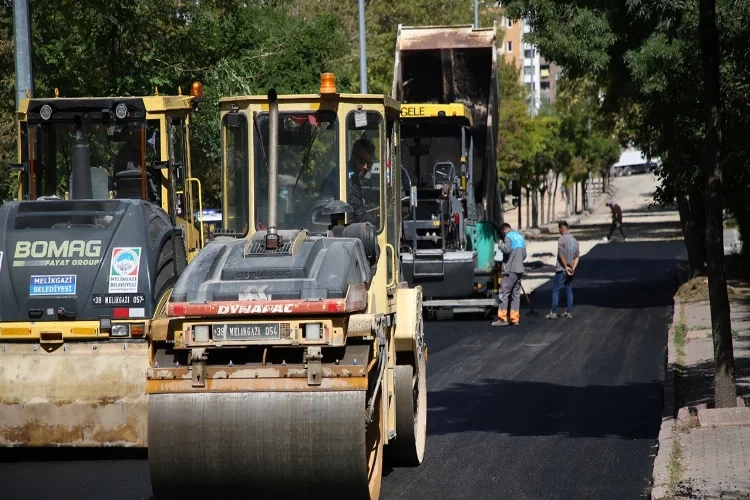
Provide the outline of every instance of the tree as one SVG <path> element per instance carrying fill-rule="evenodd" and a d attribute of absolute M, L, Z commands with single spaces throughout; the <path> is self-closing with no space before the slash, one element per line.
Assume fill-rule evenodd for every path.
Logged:
<path fill-rule="evenodd" d="M 716 371 L 716 406 L 733 405 L 734 384 L 729 312 L 723 268 L 722 221 L 723 194 L 737 212 L 741 234 L 750 234 L 750 212 L 741 198 L 750 192 L 747 171 L 748 146 L 743 130 L 748 124 L 747 112 L 750 102 L 743 78 L 747 67 L 747 24 L 738 20 L 750 12 L 747 2 L 721 4 L 725 13 L 716 13 L 715 0 L 650 2 L 642 0 L 592 1 L 583 5 L 572 0 L 509 0 L 507 8 L 517 17 L 529 17 L 533 26 L 532 41 L 551 59 L 562 65 L 574 77 L 588 76 L 604 89 L 603 110 L 614 130 L 652 157 L 663 158 L 658 173 L 661 185 L 654 200 L 664 205 L 677 200 L 693 274 L 701 272 L 704 254 L 708 265 Z M 738 180 L 727 190 L 722 184 L 722 154 Z M 724 116 L 733 123 L 726 142 L 721 143 Z M 720 36 L 733 42 L 721 46 Z M 721 87 L 728 89 L 728 98 L 721 95 Z M 720 86 L 720 73 L 725 79 Z M 727 152 L 726 143 L 733 145 Z"/>
<path fill-rule="evenodd" d="M 715 362 L 715 403 L 717 407 L 729 407 L 736 406 L 736 391 L 730 316 L 726 278 L 724 272 L 722 179 L 721 150 L 721 112 L 719 39 L 716 21 L 716 0 L 700 0 L 700 17 L 699 26 L 704 80 L 706 127 L 704 177 L 705 185 L 706 235 L 706 252 Z"/>
<path fill-rule="evenodd" d="M 31 3 L 32 33 L 32 57 L 36 97 L 51 97 L 57 87 L 63 97 L 84 96 L 151 95 L 158 86 L 161 94 L 176 94 L 179 86 L 186 92 L 193 80 L 203 81 L 206 100 L 193 116 L 191 137 L 193 174 L 201 179 L 207 204 L 217 204 L 220 194 L 218 97 L 242 94 L 264 94 L 272 86 L 280 92 L 317 92 L 321 72 L 336 71 L 338 88 L 343 91 L 351 90 L 351 78 L 341 61 L 349 49 L 336 18 L 328 13 L 297 18 L 289 13 L 287 0 L 248 3 L 241 0 L 204 0 L 200 2 L 181 2 L 179 9 L 173 0 L 117 0 L 105 3 L 94 0 L 81 0 L 77 2 L 35 2 Z M 15 156 L 15 127 L 0 124 L 0 156 Z M 12 2 L 1 0 L 0 6 L 7 15 L 0 17 L 0 31 L 10 40 L 12 32 Z M 4 124 L 13 124 L 14 100 L 10 92 L 0 106 Z M 12 69 L 12 46 L 0 43 L 0 61 Z M 12 92 L 14 72 L 4 72 L 0 77 L 6 84 L 2 89 Z M 7 197 L 7 175 L 3 168 L 0 172 L 0 195 Z"/>

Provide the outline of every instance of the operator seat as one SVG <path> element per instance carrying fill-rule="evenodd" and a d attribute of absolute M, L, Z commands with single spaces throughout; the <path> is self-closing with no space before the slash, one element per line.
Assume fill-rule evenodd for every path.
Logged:
<path fill-rule="evenodd" d="M 135 170 L 124 170 L 115 174 L 114 178 L 115 198 L 120 199 L 141 199 L 142 193 L 142 171 L 133 169 Z M 146 181 L 147 201 L 156 202 L 158 198 L 158 192 L 152 178 L 151 172 L 146 171 Z"/>

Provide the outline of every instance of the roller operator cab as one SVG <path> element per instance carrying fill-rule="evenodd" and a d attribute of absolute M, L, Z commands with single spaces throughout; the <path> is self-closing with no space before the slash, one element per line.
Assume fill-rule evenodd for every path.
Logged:
<path fill-rule="evenodd" d="M 202 245 L 200 233 L 194 225 L 193 203 L 200 198 L 199 185 L 190 175 L 189 136 L 190 114 L 203 93 L 198 82 L 190 95 L 110 98 L 23 99 L 19 109 L 19 163 L 5 167 L 18 175 L 18 199 L 0 207 L 0 444 L 4 446 L 146 447 L 147 404 L 144 375 L 149 364 L 147 338 L 152 320 L 165 314 L 166 301 L 178 277 Z"/>
<path fill-rule="evenodd" d="M 233 97 L 220 100 L 224 184 L 222 213 L 223 227 L 180 277 L 168 304 L 169 325 L 154 336 L 151 367 L 148 371 L 149 415 L 149 460 L 152 486 L 157 499 L 204 493 L 220 497 L 241 491 L 255 498 L 379 498 L 384 448 L 396 463 L 418 465 L 423 459 L 426 427 L 426 348 L 422 334 L 421 291 L 400 279 L 399 232 L 401 221 L 399 158 L 399 103 L 384 95 L 337 94 L 333 74 L 323 74 L 320 94 Z"/>

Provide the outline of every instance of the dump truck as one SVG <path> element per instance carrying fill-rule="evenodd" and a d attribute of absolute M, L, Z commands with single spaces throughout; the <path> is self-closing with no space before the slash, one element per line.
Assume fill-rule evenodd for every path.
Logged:
<path fill-rule="evenodd" d="M 411 186 L 403 194 L 405 214 L 402 241 L 403 275 L 410 285 L 420 284 L 424 295 L 423 305 L 431 313 L 443 308 L 452 311 L 486 311 L 496 305 L 497 271 L 494 260 L 494 246 L 500 237 L 499 228 L 503 222 L 503 199 L 497 175 L 498 102 L 497 57 L 496 45 L 498 29 L 496 24 L 490 28 L 475 29 L 471 25 L 398 27 L 392 94 L 401 103 L 403 176 Z"/>
<path fill-rule="evenodd" d="M 197 181 L 191 177 L 189 138 L 190 115 L 202 96 L 202 85 L 196 81 L 189 95 L 166 96 L 59 98 L 21 100 L 18 112 L 19 163 L 5 166 L 18 177 L 18 199 L 0 207 L 0 445 L 8 447 L 146 447 L 147 400 L 144 376 L 149 365 L 148 336 L 151 320 L 165 313 L 166 301 L 178 277 L 203 245 L 193 220 Z"/>
<path fill-rule="evenodd" d="M 426 433 L 426 347 L 422 326 L 421 289 L 401 281 L 398 239 L 401 216 L 398 144 L 400 105 L 388 96 L 337 93 L 334 74 L 322 74 L 320 94 L 296 95 L 240 96 L 220 99 L 223 156 L 223 231 L 212 239 L 179 278 L 167 306 L 168 321 L 153 331 L 147 389 L 149 396 L 149 469 L 155 499 L 202 495 L 227 498 L 232 494 L 252 494 L 252 498 L 316 498 L 379 499 L 384 452 L 394 464 L 417 465 L 423 461 Z M 376 162 L 381 166 L 378 175 L 360 175 Z"/>

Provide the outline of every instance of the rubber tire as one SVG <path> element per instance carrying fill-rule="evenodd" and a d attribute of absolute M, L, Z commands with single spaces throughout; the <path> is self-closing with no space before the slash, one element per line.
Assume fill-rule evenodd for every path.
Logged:
<path fill-rule="evenodd" d="M 187 265 L 187 260 L 185 246 L 181 237 L 177 237 L 174 242 L 176 252 L 177 272 L 176 275 L 173 263 L 175 259 L 172 250 L 172 238 L 167 239 L 160 252 L 157 267 L 156 279 L 154 283 L 154 299 L 158 301 L 169 288 L 173 287 L 179 277 Z"/>
<path fill-rule="evenodd" d="M 418 466 L 423 462 L 426 442 L 427 395 L 426 380 L 426 370 L 424 356 L 422 356 L 419 362 L 417 386 L 418 394 L 415 399 L 413 382 L 414 364 L 399 364 L 395 367 L 394 376 L 396 411 L 396 439 L 388 445 L 389 451 L 389 457 L 395 465 L 406 466 Z M 418 407 L 415 411 L 415 402 Z"/>
<path fill-rule="evenodd" d="M 623 175 L 626 176 L 630 176 L 632 173 L 632 169 L 630 167 L 626 167 L 624 170 Z"/>

